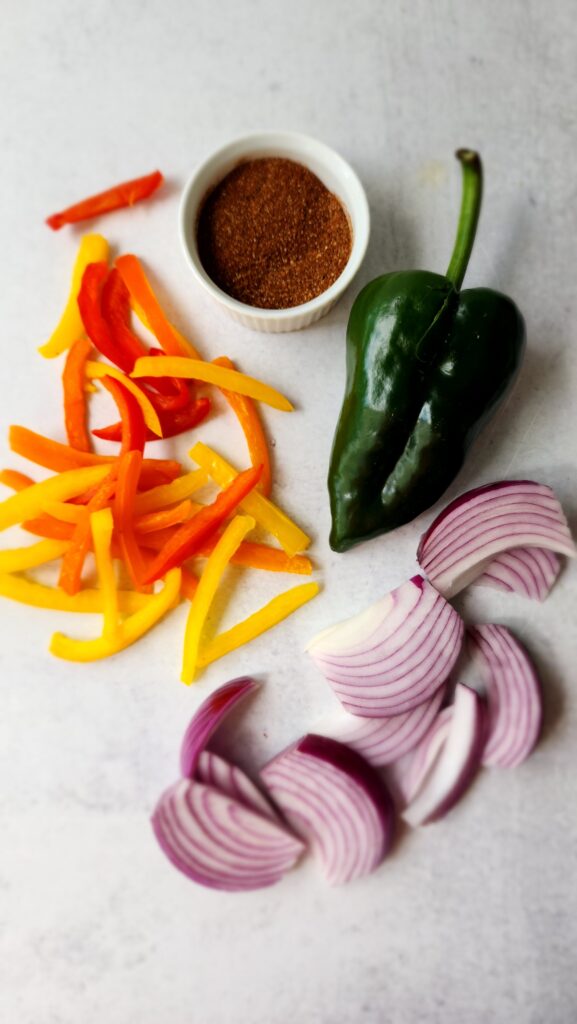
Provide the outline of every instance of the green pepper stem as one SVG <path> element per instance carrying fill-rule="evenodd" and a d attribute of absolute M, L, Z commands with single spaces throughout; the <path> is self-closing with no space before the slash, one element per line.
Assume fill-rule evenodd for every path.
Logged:
<path fill-rule="evenodd" d="M 461 207 L 455 243 L 449 266 L 445 276 L 453 284 L 456 290 L 460 290 L 464 278 L 474 242 L 481 204 L 482 194 L 482 166 L 479 154 L 474 151 L 466 149 L 459 149 L 455 155 L 461 163 L 463 175 Z"/>

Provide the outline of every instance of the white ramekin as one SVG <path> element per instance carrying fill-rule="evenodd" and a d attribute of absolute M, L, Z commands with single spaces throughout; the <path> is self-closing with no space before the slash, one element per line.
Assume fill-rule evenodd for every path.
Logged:
<path fill-rule="evenodd" d="M 255 330 L 271 332 L 284 332 L 302 329 L 325 315 L 340 297 L 358 271 L 365 254 L 369 238 L 370 218 L 366 194 L 356 174 L 342 157 L 326 145 L 304 134 L 289 132 L 262 132 L 244 136 L 229 143 L 214 153 L 198 166 L 184 188 L 179 211 L 180 236 L 186 259 L 197 280 L 224 310 L 237 321 Z M 285 157 L 300 162 L 316 174 L 326 187 L 340 199 L 349 216 L 353 239 L 350 257 L 342 273 L 328 289 L 312 300 L 299 306 L 277 310 L 264 309 L 247 305 L 229 296 L 214 283 L 203 268 L 199 258 L 196 239 L 196 228 L 199 208 L 208 191 L 241 162 L 253 158 L 267 156 Z"/>

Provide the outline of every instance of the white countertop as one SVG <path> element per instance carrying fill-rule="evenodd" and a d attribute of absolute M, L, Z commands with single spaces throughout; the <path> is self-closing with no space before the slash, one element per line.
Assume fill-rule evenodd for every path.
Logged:
<path fill-rule="evenodd" d="M 294 416 L 265 412 L 274 447 L 278 501 L 311 531 L 324 594 L 277 630 L 212 667 L 191 691 L 178 683 L 184 608 L 128 653 L 104 663 L 78 667 L 51 659 L 45 648 L 55 627 L 87 635 L 95 624 L 2 602 L 0 662 L 0 1020 L 22 1024 L 371 1024 L 568 1024 L 577 1017 L 575 848 L 577 840 L 577 703 L 575 685 L 577 568 L 570 566 L 544 606 L 487 591 L 471 593 L 461 604 L 468 616 L 507 623 L 525 640 L 542 673 L 547 709 L 544 738 L 529 763 L 514 772 L 485 772 L 449 819 L 407 837 L 377 874 L 343 889 L 329 890 L 309 862 L 272 890 L 237 896 L 204 891 L 172 869 L 157 849 L 147 820 L 159 793 L 175 776 L 179 738 L 194 708 L 216 684 L 247 671 L 265 684 L 240 721 L 231 744 L 244 764 L 257 763 L 320 721 L 336 702 L 301 648 L 317 629 L 362 607 L 413 573 L 416 542 L 431 515 L 342 557 L 329 553 L 325 471 L 344 378 L 343 340 L 348 310 L 358 286 L 381 271 L 416 266 L 445 271 L 459 206 L 459 171 L 452 151 L 466 144 L 482 151 L 486 173 L 485 202 L 468 280 L 510 292 L 527 317 L 529 351 L 512 398 L 483 435 L 449 495 L 497 477 L 533 477 L 553 486 L 576 523 L 577 118 L 576 38 L 572 3 L 370 0 L 275 3 L 270 0 L 98 2 L 3 0 L 0 51 L 0 235 L 2 239 L 1 338 L 2 352 L 1 465 L 25 466 L 8 452 L 5 429 L 14 421 L 62 438 L 59 365 L 35 354 L 58 319 L 79 232 L 49 232 L 44 216 L 105 185 L 161 167 L 170 183 L 154 203 L 100 221 L 114 247 L 142 255 L 174 320 L 210 358 L 225 353 L 285 391 L 299 406 Z M 353 163 L 367 189 L 373 218 L 372 241 L 359 279 L 326 320 L 299 335 L 258 336 L 222 318 L 193 281 L 179 249 L 175 222 L 180 189 L 197 160 L 235 135 L 261 128 L 290 128 L 321 137 Z M 238 578 L 230 621 L 256 607 L 286 581 Z M 242 443 L 224 411 L 201 435 L 232 456 Z"/>

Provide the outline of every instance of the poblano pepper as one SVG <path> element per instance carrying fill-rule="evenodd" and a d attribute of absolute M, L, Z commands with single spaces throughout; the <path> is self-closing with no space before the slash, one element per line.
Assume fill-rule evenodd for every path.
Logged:
<path fill-rule="evenodd" d="M 437 501 L 460 470 L 469 446 L 503 397 L 520 364 L 525 340 L 524 319 L 512 299 L 487 287 L 460 291 L 473 244 L 481 205 L 482 171 L 479 155 L 471 150 L 457 151 L 463 173 L 462 202 L 455 248 L 445 277 L 428 271 L 403 271 L 379 276 L 362 290 L 353 304 L 347 330 L 347 375 L 345 395 L 332 450 L 329 479 L 332 520 L 331 548 L 341 552 L 360 542 L 406 524 Z"/>

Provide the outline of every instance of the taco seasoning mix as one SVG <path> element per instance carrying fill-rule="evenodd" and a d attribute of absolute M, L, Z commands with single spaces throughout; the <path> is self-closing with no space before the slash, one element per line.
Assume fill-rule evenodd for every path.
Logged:
<path fill-rule="evenodd" d="M 283 309 L 307 302 L 326 290 L 341 274 L 350 256 L 352 239 L 348 217 L 341 203 L 310 170 L 297 162 L 283 158 L 269 157 L 249 160 L 237 166 L 207 195 L 200 209 L 197 226 L 197 240 L 199 256 L 204 268 L 214 283 L 230 296 L 246 304 L 267 309 Z"/>

